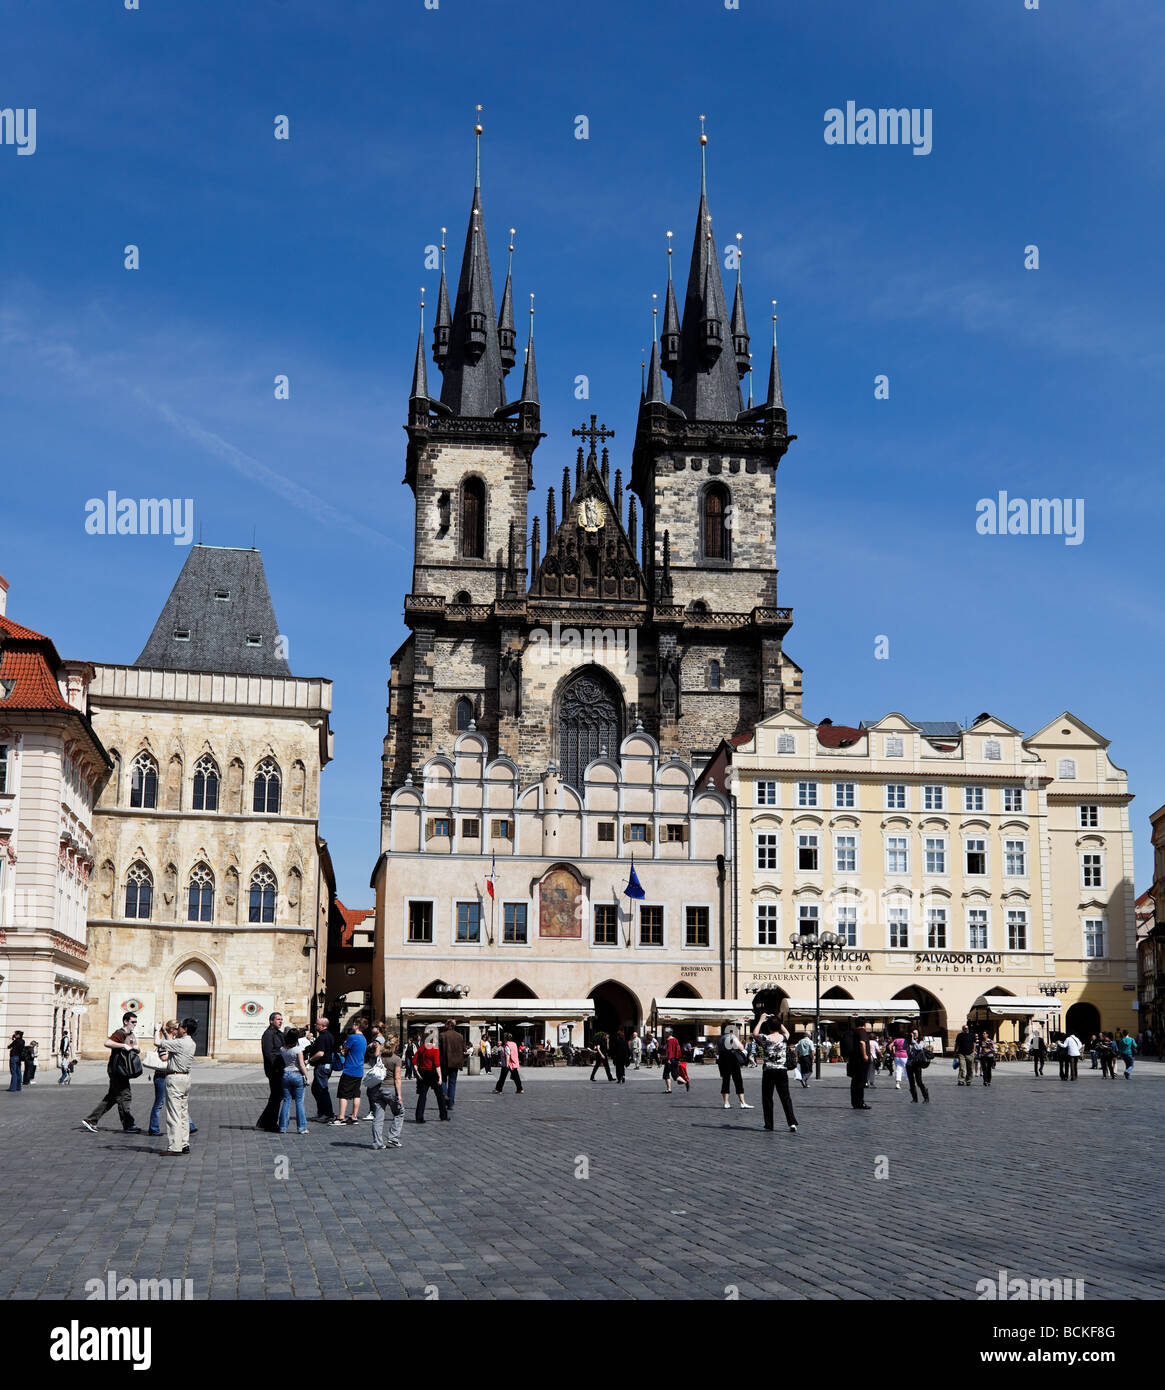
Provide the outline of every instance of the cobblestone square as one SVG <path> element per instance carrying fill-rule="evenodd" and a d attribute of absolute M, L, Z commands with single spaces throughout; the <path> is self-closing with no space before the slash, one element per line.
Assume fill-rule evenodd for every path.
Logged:
<path fill-rule="evenodd" d="M 13 1177 L 0 1243 L 0 1296 L 84 1299 L 87 1279 L 190 1279 L 194 1299 L 381 1298 L 500 1299 L 975 1299 L 977 1281 L 999 1277 L 1082 1279 L 1086 1299 L 1153 1299 L 1165 1292 L 1165 1262 L 1134 1193 L 1137 1173 L 1148 1174 L 1165 1118 L 1165 1067 L 1138 1061 L 1134 1080 L 1103 1081 L 1085 1062 L 1078 1083 L 1060 1082 L 1053 1064 L 1038 1081 L 1026 1065 L 1000 1066 L 992 1088 L 960 1089 L 942 1058 L 927 1072 L 933 1103 L 916 1104 L 884 1080 L 869 1095 L 870 1112 L 852 1112 L 842 1067 L 830 1065 L 808 1091 L 792 1087 L 800 1132 L 762 1130 L 759 1070 L 745 1073 L 750 1110 L 722 1110 L 716 1068 L 694 1066 L 691 1092 L 664 1093 L 659 1071 L 629 1072 L 627 1086 L 588 1081 L 586 1070 L 530 1071 L 524 1094 L 493 1095 L 494 1077 L 462 1078 L 453 1123 L 413 1124 L 411 1084 L 401 1151 L 372 1152 L 369 1124 L 275 1137 L 253 1129 L 266 1093 L 257 1067 L 207 1067 L 195 1073 L 191 1107 L 199 1127 L 188 1159 L 159 1161 L 163 1140 L 121 1133 L 113 1110 L 95 1136 L 78 1123 L 97 1099 L 98 1070 L 90 1063 L 80 1084 L 58 1089 L 50 1069 L 34 1087 L 0 1101 L 0 1160 Z M 145 1127 L 152 1088 L 135 1084 L 135 1119 Z"/>

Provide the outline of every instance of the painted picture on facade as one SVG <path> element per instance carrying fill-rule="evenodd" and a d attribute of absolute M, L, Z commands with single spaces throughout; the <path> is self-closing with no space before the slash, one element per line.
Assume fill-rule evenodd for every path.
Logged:
<path fill-rule="evenodd" d="M 583 886 L 580 879 L 568 869 L 559 868 L 549 871 L 540 884 L 539 904 L 540 918 L 539 933 L 541 937 L 559 939 L 582 939 L 582 913 L 579 908 L 583 901 Z"/>

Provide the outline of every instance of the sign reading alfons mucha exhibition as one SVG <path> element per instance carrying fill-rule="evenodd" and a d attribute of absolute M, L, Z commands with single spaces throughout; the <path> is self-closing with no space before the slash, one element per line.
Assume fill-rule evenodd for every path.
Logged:
<path fill-rule="evenodd" d="M 260 1039 L 267 1026 L 269 1016 L 275 1007 L 275 996 L 271 994 L 230 994 L 228 1001 L 228 1022 L 227 1033 L 228 1039 L 243 1040 Z"/>
<path fill-rule="evenodd" d="M 909 953 L 842 949 L 822 952 L 820 977 L 823 985 L 857 983 L 869 975 L 901 976 L 943 974 L 1005 974 L 1004 955 L 1000 952 L 954 952 L 934 951 Z M 783 964 L 772 970 L 756 971 L 745 982 L 745 993 L 754 993 L 787 983 L 811 983 L 817 978 L 814 952 L 793 949 L 783 952 Z"/>

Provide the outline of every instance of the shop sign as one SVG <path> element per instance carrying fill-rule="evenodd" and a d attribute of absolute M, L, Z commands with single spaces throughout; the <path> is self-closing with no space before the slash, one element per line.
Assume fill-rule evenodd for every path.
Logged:
<path fill-rule="evenodd" d="M 914 955 L 914 968 L 916 973 L 1004 973 L 1002 952 L 921 952 Z"/>

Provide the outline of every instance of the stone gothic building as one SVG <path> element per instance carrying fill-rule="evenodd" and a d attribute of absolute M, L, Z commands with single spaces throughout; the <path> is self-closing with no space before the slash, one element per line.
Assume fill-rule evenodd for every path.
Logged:
<path fill-rule="evenodd" d="M 699 766 L 724 737 L 746 732 L 767 715 L 801 708 L 801 671 L 782 649 L 792 610 L 778 607 L 775 544 L 776 471 L 790 443 L 773 327 L 767 396 L 759 406 L 743 399 L 740 382 L 749 370 L 750 342 L 739 275 L 729 312 L 702 173 L 683 314 L 669 271 L 661 329 L 653 346 L 628 468 L 612 461 L 596 418 L 575 433 L 586 441 L 547 498 L 545 515 L 530 515 L 534 452 L 542 441 L 532 310 L 519 391 L 512 395 L 507 379 L 519 363 L 512 274 L 508 272 L 497 312 L 483 215 L 479 126 L 477 170 L 457 287 L 451 299 L 443 266 L 431 347 L 442 385 L 431 395 L 422 323 L 408 408 L 405 481 L 415 498 L 415 569 L 404 612 L 410 635 L 392 659 L 382 784 L 382 850 L 389 851 L 392 795 L 466 730 L 482 734 L 490 756 L 509 759 L 525 785 L 552 765 L 567 784 L 581 791 L 588 762 L 604 756 L 618 762 L 625 740 L 641 728 L 661 751 Z"/>

